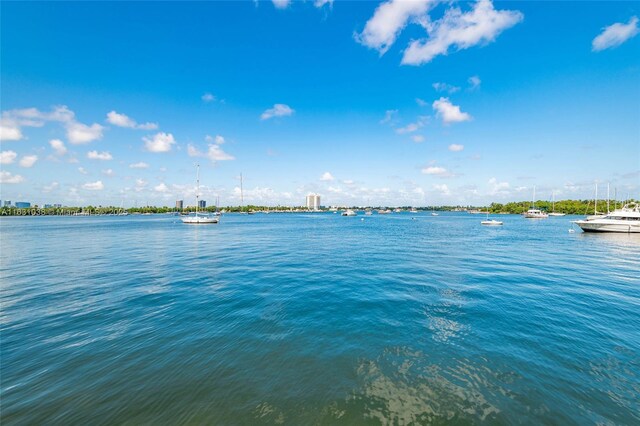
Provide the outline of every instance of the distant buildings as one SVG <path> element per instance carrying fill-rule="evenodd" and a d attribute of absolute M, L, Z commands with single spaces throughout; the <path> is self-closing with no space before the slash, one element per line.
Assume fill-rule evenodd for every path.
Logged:
<path fill-rule="evenodd" d="M 306 205 L 307 209 L 312 210 L 319 210 L 320 208 L 320 195 L 316 194 L 310 194 L 306 196 Z"/>
<path fill-rule="evenodd" d="M 184 206 L 183 200 L 177 200 L 176 203 L 176 208 L 177 210 L 181 210 L 185 207 Z"/>
<path fill-rule="evenodd" d="M 31 203 L 29 202 L 16 202 L 15 205 L 16 208 L 29 208 L 31 207 Z"/>
<path fill-rule="evenodd" d="M 199 200 L 198 203 L 198 207 L 203 209 L 206 208 L 206 201 L 204 200 Z"/>
<path fill-rule="evenodd" d="M 10 207 L 12 206 L 12 202 L 9 200 L 5 200 L 3 206 L 6 207 Z"/>

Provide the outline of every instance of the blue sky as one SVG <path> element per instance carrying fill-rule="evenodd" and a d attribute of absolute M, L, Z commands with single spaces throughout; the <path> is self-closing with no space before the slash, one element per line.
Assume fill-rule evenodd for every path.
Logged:
<path fill-rule="evenodd" d="M 246 203 L 300 205 L 309 191 L 321 194 L 323 204 L 376 205 L 484 204 L 489 202 L 530 199 L 535 184 L 538 198 L 592 198 L 596 181 L 616 187 L 620 196 L 640 197 L 640 47 L 638 2 L 437 2 L 428 0 L 373 2 L 278 2 L 113 3 L 99 2 L 2 3 L 1 36 L 2 183 L 0 199 L 38 203 L 138 205 L 173 205 L 177 198 L 193 203 L 195 164 L 201 164 L 201 193 L 211 203 L 218 195 L 222 205 L 239 204 L 239 174 L 243 173 Z"/>

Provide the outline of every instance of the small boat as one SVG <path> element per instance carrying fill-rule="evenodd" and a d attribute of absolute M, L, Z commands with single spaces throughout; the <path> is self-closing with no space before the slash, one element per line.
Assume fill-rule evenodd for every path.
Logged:
<path fill-rule="evenodd" d="M 415 207 L 414 207 L 410 209 L 410 213 L 414 214 L 419 212 L 418 211 Z"/>
<path fill-rule="evenodd" d="M 502 226 L 504 222 L 493 219 L 489 219 L 489 212 L 487 212 L 487 215 L 485 220 L 481 221 L 481 225 L 490 226 Z"/>
<path fill-rule="evenodd" d="M 369 208 L 368 207 L 365 211 L 365 215 L 370 216 L 368 215 L 372 215 L 372 210 Z"/>
<path fill-rule="evenodd" d="M 532 206 L 531 208 L 526 211 L 528 212 L 523 213 L 523 217 L 526 218 L 539 219 L 548 218 L 548 214 L 547 213 L 535 208 L 535 187 L 534 185 L 533 191 Z"/>
<path fill-rule="evenodd" d="M 349 209 L 347 210 L 340 215 L 344 216 L 357 216 L 357 213 L 353 210 Z"/>
<path fill-rule="evenodd" d="M 387 209 L 386 210 L 380 209 L 379 211 L 378 209 L 378 214 L 391 214 L 392 212 L 391 210 Z"/>
<path fill-rule="evenodd" d="M 582 220 L 572 221 L 577 225 L 585 232 L 604 232 L 627 233 L 640 233 L 640 203 L 630 203 L 621 208 L 602 216 L 593 216 Z"/>
<path fill-rule="evenodd" d="M 195 215 L 189 215 L 182 218 L 181 217 L 181 221 L 186 224 L 216 224 L 219 222 L 219 218 L 216 216 L 212 216 L 207 213 L 201 213 L 198 211 L 199 205 L 199 165 L 197 165 L 196 195 L 196 206 Z"/>
<path fill-rule="evenodd" d="M 548 216 L 557 217 L 565 216 L 565 213 L 563 213 L 555 212 L 555 194 L 556 193 L 552 192 L 552 212 L 548 213 Z"/>

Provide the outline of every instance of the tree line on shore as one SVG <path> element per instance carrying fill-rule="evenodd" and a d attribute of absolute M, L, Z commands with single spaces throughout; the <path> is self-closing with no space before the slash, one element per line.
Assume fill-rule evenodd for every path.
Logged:
<path fill-rule="evenodd" d="M 62 207 L 49 207 L 43 208 L 36 205 L 28 208 L 4 207 L 0 208 L 0 215 L 9 216 L 42 215 L 65 215 L 84 214 L 97 215 L 140 214 L 173 213 L 179 212 L 184 213 L 195 212 L 195 206 L 188 206 L 181 210 L 166 206 L 150 206 L 127 208 L 108 206 Z M 492 203 L 488 206 L 440 206 L 418 207 L 418 210 L 458 211 L 473 210 L 496 214 L 500 213 L 507 214 L 521 214 L 532 207 L 531 200 L 505 203 Z M 554 211 L 560 213 L 582 215 L 591 214 L 595 211 L 596 203 L 592 200 L 561 200 L 554 203 L 547 201 L 536 201 L 535 205 L 538 209 L 549 212 Z M 229 206 L 220 208 L 213 206 L 198 209 L 212 213 L 221 209 L 227 212 L 235 213 L 257 211 L 283 212 L 294 211 L 306 211 L 306 207 L 244 205 L 246 206 Z M 597 200 L 597 212 L 604 212 L 622 207 L 624 201 L 606 200 Z M 362 209 L 362 207 L 354 206 L 344 208 Z M 402 210 L 408 210 L 412 206 L 403 206 Z M 376 209 L 387 207 L 372 207 Z"/>

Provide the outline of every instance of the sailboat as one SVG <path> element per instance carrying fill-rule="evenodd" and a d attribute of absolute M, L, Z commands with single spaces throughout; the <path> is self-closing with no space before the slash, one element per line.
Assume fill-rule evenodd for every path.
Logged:
<path fill-rule="evenodd" d="M 438 216 L 439 214 L 435 212 L 435 208 L 436 207 L 432 206 L 432 210 L 431 215 L 434 216 Z"/>
<path fill-rule="evenodd" d="M 486 219 L 483 221 L 481 221 L 481 224 L 487 226 L 500 226 L 504 224 L 502 223 L 504 222 L 493 219 L 489 219 L 489 211 L 487 211 Z"/>
<path fill-rule="evenodd" d="M 547 216 L 555 216 L 553 217 L 565 216 L 565 213 L 559 213 L 555 212 L 555 194 L 556 193 L 552 192 L 552 212 L 547 214 L 549 215 Z"/>
<path fill-rule="evenodd" d="M 181 218 L 182 222 L 186 224 L 218 224 L 219 218 L 215 216 L 211 216 L 207 213 L 200 213 L 198 209 L 199 209 L 199 163 L 197 166 L 196 192 L 196 206 L 195 215 L 191 215 Z"/>
<path fill-rule="evenodd" d="M 522 215 L 526 218 L 548 218 L 548 214 L 547 213 L 535 208 L 535 185 L 533 189 L 532 207 L 526 212 Z"/>

